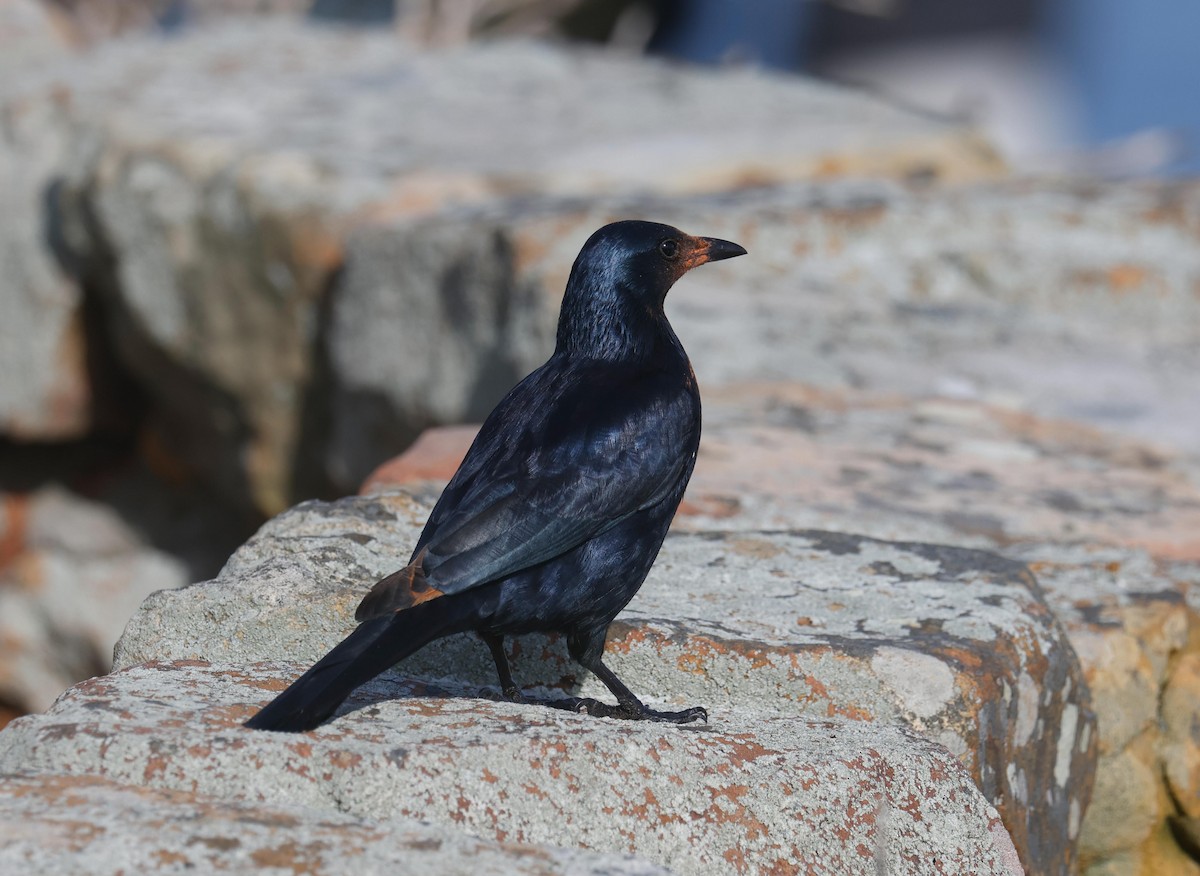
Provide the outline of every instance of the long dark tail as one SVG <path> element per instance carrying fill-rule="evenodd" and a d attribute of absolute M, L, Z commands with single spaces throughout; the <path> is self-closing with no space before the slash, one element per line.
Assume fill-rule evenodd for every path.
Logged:
<path fill-rule="evenodd" d="M 247 728 L 286 732 L 301 732 L 313 729 L 330 717 L 353 690 L 435 639 L 470 628 L 474 610 L 469 599 L 439 598 L 404 611 L 366 621 L 245 724 Z"/>

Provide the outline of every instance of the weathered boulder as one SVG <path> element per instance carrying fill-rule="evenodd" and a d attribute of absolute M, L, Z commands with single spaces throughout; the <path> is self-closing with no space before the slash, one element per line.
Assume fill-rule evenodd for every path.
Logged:
<path fill-rule="evenodd" d="M 924 401 L 778 384 L 735 387 L 717 392 L 688 501 L 692 512 L 677 519 L 679 528 L 719 526 L 736 529 L 788 524 L 848 529 L 888 538 L 918 538 L 988 548 L 1031 566 L 1080 659 L 1096 711 L 1099 754 L 1095 792 L 1081 832 L 1080 857 L 1087 872 L 1109 876 L 1195 873 L 1195 844 L 1186 853 L 1171 826 L 1177 815 L 1196 812 L 1198 788 L 1193 765 L 1200 760 L 1192 669 L 1197 655 L 1197 601 L 1200 591 L 1200 486 L 1192 458 L 1073 423 L 1045 419 L 967 400 Z"/>
<path fill-rule="evenodd" d="M 1198 870 L 1194 849 L 1181 844 L 1174 826 L 1178 815 L 1191 815 L 1200 799 L 1192 765 L 1200 761 L 1200 737 L 1191 729 L 1200 725 L 1200 708 L 1191 674 L 1198 660 L 1196 615 L 1188 606 L 1188 594 L 1200 591 L 1200 564 L 1173 564 L 1144 550 L 1118 546 L 1026 543 L 1010 546 L 1008 553 L 1024 558 L 1037 574 L 1082 663 L 1096 713 L 1099 755 L 1095 791 L 1080 836 L 1080 859 L 1088 874 L 1193 874 Z"/>
<path fill-rule="evenodd" d="M 963 400 L 912 402 L 901 398 L 778 385 L 739 388 L 717 394 L 719 422 L 708 427 L 689 500 L 694 514 L 679 518 L 680 527 L 754 528 L 784 522 L 860 531 L 887 538 L 924 538 L 946 543 L 987 547 L 1031 565 L 1081 661 L 1097 716 L 1098 747 L 1097 788 L 1081 832 L 1080 855 L 1087 872 L 1099 874 L 1190 874 L 1197 865 L 1170 827 L 1176 814 L 1190 814 L 1196 805 L 1197 720 L 1191 673 L 1197 647 L 1195 601 L 1200 591 L 1200 487 L 1190 458 L 1076 424 L 1049 420 Z"/>
<path fill-rule="evenodd" d="M 815 872 L 869 874 L 880 872 L 1018 874 L 1023 872 L 1001 821 L 957 760 L 942 747 L 897 726 L 853 721 L 822 721 L 715 709 L 710 727 L 693 730 L 655 724 L 634 724 L 457 695 L 429 698 L 394 680 L 375 681 L 355 696 L 341 720 L 306 736 L 254 732 L 238 725 L 293 673 L 293 664 L 272 668 L 182 662 L 139 666 L 74 687 L 47 715 L 23 717 L 0 734 L 0 769 L 101 776 L 117 782 L 173 789 L 273 807 L 294 803 L 372 820 L 417 819 L 503 841 L 589 848 L 610 853 L 636 850 L 639 857 L 687 873 Z"/>
<path fill-rule="evenodd" d="M 830 532 L 700 532 L 670 537 L 646 585 L 611 630 L 607 653 L 611 667 L 640 695 L 731 710 L 858 720 L 881 726 L 901 722 L 928 735 L 957 755 L 1002 814 L 1020 852 L 1038 872 L 1069 872 L 1095 755 L 1089 699 L 1074 656 L 1025 567 L 982 552 L 885 542 Z M 406 560 L 430 506 L 402 492 L 335 503 L 306 503 L 272 521 L 232 557 L 216 581 L 153 595 L 134 616 L 116 651 L 118 667 L 156 660 L 203 659 L 223 663 L 316 659 L 350 630 L 354 608 L 369 584 Z M 515 676 L 532 691 L 548 686 L 604 698 L 604 687 L 567 660 L 562 642 L 534 635 L 512 645 Z M 496 683 L 489 656 L 474 637 L 460 636 L 430 645 L 404 663 L 404 674 L 439 683 L 446 678 L 478 688 Z"/>
<path fill-rule="evenodd" d="M 1163 454 L 1141 443 L 1124 445 L 1078 427 L 1080 422 L 1192 454 L 1200 425 L 1195 406 L 1180 406 L 1200 368 L 1199 256 L 1194 241 L 1200 222 L 1196 186 L 1069 187 L 1021 182 L 925 191 L 879 183 L 825 182 L 709 198 L 609 199 L 598 203 L 546 205 L 512 213 L 501 228 L 484 216 L 463 215 L 463 234 L 475 240 L 505 240 L 499 250 L 512 253 L 512 273 L 503 288 L 539 287 L 546 301 L 557 302 L 576 251 L 593 229 L 612 219 L 639 214 L 736 240 L 750 249 L 750 257 L 690 273 L 668 297 L 667 310 L 705 389 L 706 422 L 737 419 L 746 404 L 757 405 L 754 424 L 804 431 L 806 411 L 830 421 L 809 424 L 819 432 L 837 423 L 840 395 L 868 391 L 884 420 L 899 422 L 888 410 L 926 401 L 903 430 L 913 436 L 892 459 L 921 454 L 925 432 L 954 443 L 957 416 L 996 420 L 995 430 L 1019 433 L 990 451 L 1008 453 L 1023 471 L 1053 466 L 1024 445 L 1029 441 L 1072 445 L 1075 457 L 1087 456 L 1091 445 L 1110 455 L 1142 455 L 1149 480 L 1170 485 L 1170 472 L 1148 473 Z M 1038 482 L 1020 484 L 1020 493 L 993 490 L 988 502 L 1021 501 L 1037 509 L 1024 523 L 1014 515 L 1006 524 L 1036 530 L 1045 514 L 1091 490 L 1091 474 L 1104 463 L 1094 457 L 1063 482 L 1068 495 L 1053 496 Z M 1155 514 L 1140 519 L 1128 508 L 1110 519 L 1084 505 L 1071 516 L 1096 531 L 1120 532 L 1128 523 L 1141 539 L 1163 526 Z M 404 381 L 404 345 L 374 345 L 373 356 L 395 358 L 360 388 L 377 402 Z M 771 501 L 792 479 L 757 477 L 769 466 L 751 460 L 752 472 L 729 491 L 730 499 L 754 505 Z M 793 443 L 768 455 L 793 472 L 820 467 L 822 488 L 854 492 L 853 482 L 829 477 L 836 463 L 788 457 Z M 870 436 L 871 411 L 851 402 L 851 424 L 827 444 L 861 441 L 873 448 L 889 445 Z M 814 525 L 817 510 L 808 502 L 792 502 L 774 525 Z M 348 459 L 383 459 L 384 444 L 360 429 Z M 963 499 L 958 490 L 916 490 L 919 504 L 948 506 Z M 990 515 L 962 505 L 951 528 L 988 527 Z M 930 516 L 929 536 L 905 532 L 900 538 L 937 538 L 939 510 Z M 1164 537 L 1195 541 L 1186 527 L 1167 527 Z M 891 510 L 878 504 L 866 512 L 884 524 Z M 897 479 L 912 485 L 923 473 L 896 470 Z M 1119 488 L 1110 487 L 1109 507 L 1120 507 Z M 854 444 L 832 456 L 860 455 Z M 985 442 L 968 454 L 988 458 Z M 753 440 L 748 428 L 730 441 Z"/>
<path fill-rule="evenodd" d="M 519 207 L 580 195 L 719 191 L 821 175 L 870 174 L 971 178 L 999 172 L 994 156 L 967 132 L 841 88 L 751 72 L 707 73 L 619 57 L 519 44 L 492 45 L 445 53 L 420 53 L 386 33 L 326 30 L 275 20 L 107 45 L 58 70 L 27 75 L 0 87 L 0 111 L 24 121 L 20 138 L 0 137 L 0 183 L 13 189 L 0 234 L 0 252 L 22 252 L 29 270 L 3 272 L 0 305 L 37 330 L 13 348 L 14 364 L 38 362 L 33 376 L 53 375 L 81 294 L 59 275 L 41 232 L 54 227 L 83 285 L 104 292 L 107 335 L 153 399 L 167 447 L 229 494 L 275 512 L 297 494 L 296 472 L 328 464 L 326 479 L 352 471 L 345 489 L 435 418 L 480 416 L 508 379 L 533 365 L 548 343 L 558 289 L 545 301 L 511 267 L 515 256 L 504 230 Z M 390 321 L 402 313 L 385 348 L 342 333 Z M 43 417 L 50 389 L 27 381 L 12 391 Z M 329 390 L 339 417 L 336 435 L 320 435 Z M 385 444 L 382 455 L 359 460 L 360 433 Z M 81 419 L 87 407 L 73 396 L 54 409 Z M 68 389 L 84 379 L 70 359 L 63 368 Z M 436 393 L 417 382 L 419 375 L 437 375 Z M 431 352 L 430 330 L 448 331 Z"/>
<path fill-rule="evenodd" d="M 1121 185 L 1088 187 L 1025 181 L 923 190 L 884 182 L 831 182 L 741 192 L 719 198 L 612 200 L 512 218 L 509 224 L 519 275 L 535 278 L 557 297 L 580 244 L 593 229 L 614 218 L 639 215 L 735 240 L 748 248 L 749 257 L 692 272 L 669 294 L 666 311 L 691 357 L 707 398 L 719 386 L 789 380 L 833 391 L 859 390 L 911 398 L 955 398 L 1090 424 L 1194 454 L 1200 422 L 1196 407 L 1182 405 L 1200 368 L 1200 250 L 1194 244 L 1200 228 L 1200 185 Z"/>
<path fill-rule="evenodd" d="M 314 875 L 422 873 L 433 876 L 591 874 L 607 876 L 651 876 L 668 872 L 634 858 L 479 839 L 447 826 L 396 818 L 372 821 L 322 809 L 224 800 L 184 791 L 117 783 L 89 775 L 50 774 L 0 775 L 0 865 L 6 872 L 50 876 L 69 872 L 83 876 L 130 872 L 142 873 L 215 872 L 301 872 Z"/>
<path fill-rule="evenodd" d="M 225 513 L 211 507 L 208 497 L 172 491 L 140 469 L 110 465 L 90 474 L 92 485 L 88 492 L 51 484 L 22 492 L 0 492 L 0 703 L 17 713 L 45 710 L 62 690 L 81 679 L 109 671 L 113 648 L 128 619 L 144 598 L 161 588 L 177 588 L 216 571 L 240 538 L 241 528 Z M 26 458 L 27 474 L 36 475 L 36 467 Z M 3 474 L 12 475 L 13 462 L 9 460 Z"/>
<path fill-rule="evenodd" d="M 1190 458 L 1078 424 L 1051 420 L 963 399 L 924 400 L 782 383 L 729 385 L 706 393 L 706 430 L 695 475 L 675 531 L 803 526 L 865 532 L 879 538 L 916 539 L 987 548 L 1030 565 L 1081 660 L 1097 716 L 1098 786 L 1081 831 L 1080 856 L 1086 872 L 1098 874 L 1192 874 L 1196 864 L 1178 842 L 1178 814 L 1194 818 L 1200 811 L 1195 685 L 1197 596 L 1200 592 L 1200 490 Z M 410 451 L 380 469 L 363 489 L 368 493 L 405 483 L 435 497 L 474 437 L 472 428 L 430 431 Z"/>
<path fill-rule="evenodd" d="M 0 530 L 10 554 L 0 559 L 0 700 L 23 711 L 40 711 L 50 706 L 58 692 L 83 678 L 108 671 L 112 646 L 129 616 L 148 595 L 164 587 L 178 587 L 190 582 L 186 565 L 176 557 L 152 547 L 109 506 L 85 499 L 60 488 L 47 488 L 27 496 L 5 495 Z"/>

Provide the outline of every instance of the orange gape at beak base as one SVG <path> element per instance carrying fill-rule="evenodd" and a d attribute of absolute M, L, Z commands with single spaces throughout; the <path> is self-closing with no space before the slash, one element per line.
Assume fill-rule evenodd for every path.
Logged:
<path fill-rule="evenodd" d="M 688 242 L 692 244 L 692 250 L 683 261 L 684 272 L 707 262 L 717 261 L 747 254 L 746 250 L 741 246 L 730 241 L 715 238 L 699 237 L 691 237 Z"/>

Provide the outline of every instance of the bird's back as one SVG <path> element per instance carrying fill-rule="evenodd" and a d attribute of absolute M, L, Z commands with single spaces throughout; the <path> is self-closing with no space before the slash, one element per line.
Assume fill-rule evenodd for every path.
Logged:
<path fill-rule="evenodd" d="M 490 414 L 436 506 L 414 550 L 414 556 L 429 548 L 434 551 L 458 525 L 497 505 L 529 513 L 530 509 L 551 508 L 558 516 L 601 529 L 665 498 L 690 476 L 700 436 L 700 399 L 690 365 L 676 340 L 651 361 L 632 363 L 579 360 L 556 355 L 516 386 Z M 520 524 L 497 513 L 493 526 Z"/>

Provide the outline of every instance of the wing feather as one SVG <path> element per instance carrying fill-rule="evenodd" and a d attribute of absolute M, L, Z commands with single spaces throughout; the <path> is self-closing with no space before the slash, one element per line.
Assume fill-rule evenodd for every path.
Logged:
<path fill-rule="evenodd" d="M 693 459 L 699 438 L 699 402 L 691 383 L 672 374 L 625 367 L 568 365 L 553 359 L 517 386 L 491 414 L 431 515 L 408 568 L 418 570 L 420 583 L 440 595 L 460 592 L 540 564 L 570 550 L 670 494 Z M 382 596 L 372 591 L 370 617 L 383 606 L 408 607 L 409 595 Z M 411 591 L 403 570 L 390 586 Z"/>

